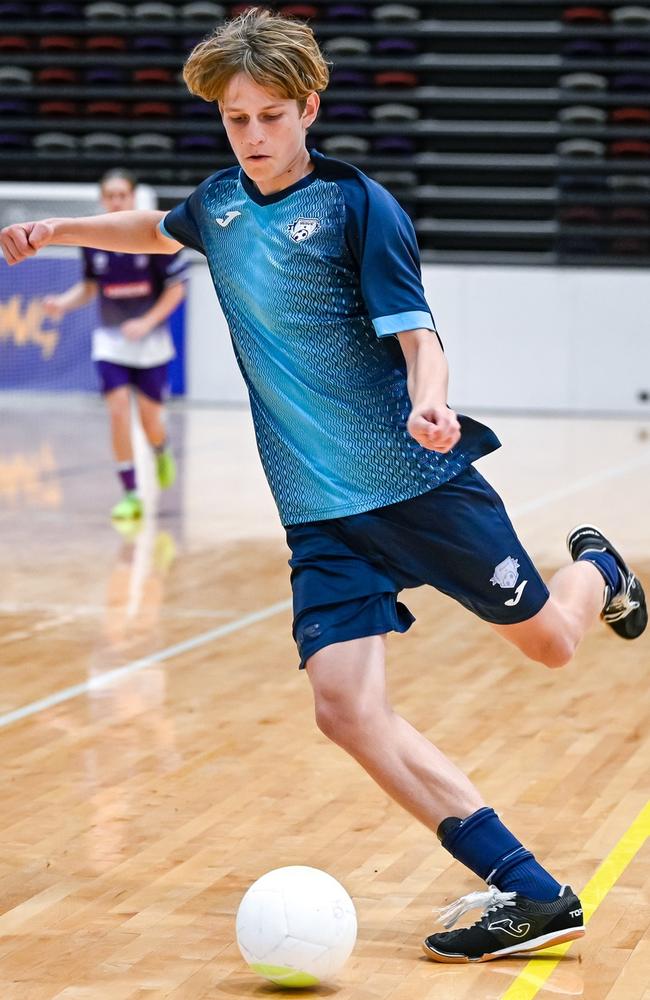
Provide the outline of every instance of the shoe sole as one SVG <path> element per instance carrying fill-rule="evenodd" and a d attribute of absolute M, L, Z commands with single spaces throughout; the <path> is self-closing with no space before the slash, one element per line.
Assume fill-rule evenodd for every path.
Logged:
<path fill-rule="evenodd" d="M 602 537 L 605 543 L 604 550 L 610 552 L 614 556 L 616 560 L 626 567 L 627 571 L 630 572 L 626 562 L 620 554 L 611 543 L 595 525 L 586 523 L 575 526 L 566 536 L 566 545 L 572 559 L 570 543 L 570 538 L 578 532 L 585 530 L 591 531 L 596 533 Z"/>
<path fill-rule="evenodd" d="M 421 948 L 428 959 L 445 964 L 463 964 L 484 962 L 508 956 L 514 954 L 523 954 L 534 951 L 544 950 L 562 943 L 578 939 L 584 936 L 585 931 L 584 926 L 574 928 L 565 932 L 543 935 L 530 941 L 508 947 L 495 952 L 485 954 L 476 958 L 472 958 L 459 954 L 448 954 L 439 952 L 423 943 Z"/>

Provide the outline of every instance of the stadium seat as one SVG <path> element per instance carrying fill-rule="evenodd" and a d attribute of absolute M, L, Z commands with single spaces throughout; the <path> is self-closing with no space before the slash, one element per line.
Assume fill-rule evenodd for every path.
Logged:
<path fill-rule="evenodd" d="M 223 4 L 209 2 L 209 0 L 193 0 L 195 1 L 183 4 L 180 9 L 180 17 L 184 20 L 201 20 L 218 22 L 225 17 L 225 8 Z"/>
<path fill-rule="evenodd" d="M 48 86 L 53 85 L 71 86 L 76 85 L 79 81 L 79 71 L 70 67 L 58 66 L 39 69 L 36 74 L 36 79 L 37 83 Z"/>
<path fill-rule="evenodd" d="M 338 22 L 350 20 L 355 21 L 363 21 L 368 19 L 368 9 L 365 4 L 351 3 L 329 4 L 326 13 L 327 19 L 333 22 Z"/>
<path fill-rule="evenodd" d="M 641 6 L 631 5 L 627 5 L 619 8 L 615 8 L 611 13 L 612 21 L 617 25 L 633 27 L 641 27 L 646 28 L 650 27 L 650 8 Z"/>
<path fill-rule="evenodd" d="M 169 102 L 159 101 L 146 101 L 134 103 L 132 111 L 134 117 L 150 118 L 151 117 L 164 118 L 168 119 L 174 117 L 173 107 Z"/>
<path fill-rule="evenodd" d="M 298 18 L 305 20 L 314 20 L 318 18 L 319 14 L 319 8 L 312 4 L 306 4 L 296 3 L 294 4 L 283 4 L 278 8 L 278 12 L 286 16 Z"/>
<path fill-rule="evenodd" d="M 152 22 L 165 21 L 174 21 L 176 14 L 174 6 L 170 3 L 160 2 L 157 0 L 150 0 L 150 2 L 146 2 L 135 4 L 133 8 L 133 16 L 138 19 Z"/>
<path fill-rule="evenodd" d="M 410 156 L 416 152 L 416 144 L 414 140 L 409 137 L 397 135 L 386 135 L 377 137 L 373 141 L 373 150 L 377 155 L 398 156 Z"/>
<path fill-rule="evenodd" d="M 573 39 L 565 43 L 562 49 L 562 53 L 565 58 L 574 59 L 599 59 L 606 58 L 608 54 L 608 43 L 593 39 L 577 38 L 579 39 Z"/>
<path fill-rule="evenodd" d="M 31 18 L 32 14 L 31 5 L 27 3 L 17 2 L 0 2 L 0 24 L 12 20 L 27 20 Z"/>
<path fill-rule="evenodd" d="M 381 170 L 373 172 L 374 179 L 379 183 L 389 188 L 413 188 L 417 186 L 418 180 L 418 176 L 415 171 L 407 170 Z"/>
<path fill-rule="evenodd" d="M 84 77 L 85 82 L 90 85 L 107 86 L 118 86 L 126 82 L 126 72 L 120 68 L 112 67 L 104 65 L 92 67 L 85 70 Z"/>
<path fill-rule="evenodd" d="M 607 115 L 606 111 L 598 107 L 583 105 L 572 105 L 567 107 L 560 109 L 557 116 L 561 122 L 569 124 L 576 124 L 597 125 L 605 123 L 607 119 Z"/>
<path fill-rule="evenodd" d="M 644 73 L 631 72 L 616 75 L 612 80 L 611 85 L 612 90 L 618 92 L 646 92 L 650 90 L 650 74 Z"/>
<path fill-rule="evenodd" d="M 7 35 L 0 35 L 0 52 L 4 53 L 19 52 L 17 53 L 30 51 L 31 45 L 31 39 L 25 36 Z"/>
<path fill-rule="evenodd" d="M 25 86 L 31 84 L 32 80 L 32 71 L 23 67 L 7 65 L 3 66 L 0 65 L 0 86 L 6 87 L 19 86 Z"/>
<path fill-rule="evenodd" d="M 612 123 L 622 125 L 641 125 L 646 126 L 650 125 L 650 109 L 646 108 L 632 107 L 624 107 L 620 108 L 611 109 L 610 116 Z"/>
<path fill-rule="evenodd" d="M 76 136 L 72 134 L 58 131 L 51 131 L 38 134 L 33 138 L 33 144 L 36 149 L 41 152 L 63 152 L 72 154 L 76 152 L 79 144 Z"/>
<path fill-rule="evenodd" d="M 15 152 L 25 150 L 28 146 L 28 138 L 26 133 L 18 132 L 0 132 L 0 149 L 4 152 Z"/>
<path fill-rule="evenodd" d="M 605 91 L 608 87 L 608 79 L 603 75 L 590 72 L 575 72 L 560 76 L 558 80 L 558 86 L 562 89 L 588 91 Z"/>
<path fill-rule="evenodd" d="M 15 99 L 7 98 L 3 96 L 0 100 L 0 117 L 8 116 L 25 117 L 31 113 L 31 102 L 21 99 Z"/>
<path fill-rule="evenodd" d="M 140 52 L 167 53 L 173 51 L 174 48 L 173 39 L 168 36 L 160 36 L 148 35 L 146 36 L 136 36 L 132 43 L 134 51 Z"/>
<path fill-rule="evenodd" d="M 635 38 L 625 38 L 614 41 L 614 54 L 617 58 L 624 59 L 647 59 L 650 55 L 650 40 L 646 40 Z"/>
<path fill-rule="evenodd" d="M 620 140 L 610 143 L 608 151 L 610 156 L 615 157 L 636 157 L 650 159 L 650 141 L 635 139 L 629 139 L 625 140 Z"/>
<path fill-rule="evenodd" d="M 319 144 L 326 153 L 335 157 L 355 156 L 367 154 L 370 150 L 370 141 L 363 137 L 348 135 L 338 135 L 323 139 Z"/>
<path fill-rule="evenodd" d="M 331 83 L 332 87 L 349 88 L 359 89 L 368 87 L 370 78 L 368 73 L 353 69 L 341 68 L 334 66 L 331 72 Z"/>
<path fill-rule="evenodd" d="M 605 144 L 599 141 L 587 138 L 576 137 L 564 140 L 558 143 L 556 147 L 556 151 L 559 156 L 564 157 L 599 158 L 604 156 L 605 152 Z"/>
<path fill-rule="evenodd" d="M 370 42 L 365 39 L 349 36 L 339 36 L 325 40 L 324 45 L 325 50 L 328 55 L 337 56 L 362 56 L 367 55 L 370 51 Z"/>
<path fill-rule="evenodd" d="M 418 78 L 416 74 L 411 72 L 398 70 L 389 70 L 374 74 L 374 81 L 376 87 L 383 88 L 412 88 L 418 86 Z"/>
<path fill-rule="evenodd" d="M 92 21 L 105 20 L 103 21 L 122 20 L 127 20 L 129 17 L 129 9 L 128 5 L 121 3 L 113 2 L 113 0 L 98 0 L 96 2 L 89 4 L 85 7 L 84 13 L 87 20 Z"/>
<path fill-rule="evenodd" d="M 393 37 L 377 39 L 374 48 L 378 55 L 389 56 L 393 55 L 398 58 L 406 57 L 417 54 L 419 46 L 416 39 Z"/>
<path fill-rule="evenodd" d="M 107 117 L 124 118 L 127 113 L 127 106 L 124 101 L 108 100 L 95 100 L 88 102 L 85 106 L 85 113 L 89 116 L 97 118 Z"/>
<path fill-rule="evenodd" d="M 135 70 L 132 75 L 133 82 L 142 85 L 152 86 L 165 85 L 170 85 L 174 83 L 174 76 L 172 70 L 160 67 L 148 67 Z"/>
<path fill-rule="evenodd" d="M 79 47 L 80 43 L 79 38 L 71 35 L 48 35 L 39 38 L 39 47 L 42 51 L 53 52 L 75 52 Z"/>
<path fill-rule="evenodd" d="M 373 8 L 372 15 L 375 20 L 387 22 L 415 22 L 419 19 L 420 15 L 418 8 L 410 4 L 398 3 L 386 3 Z"/>
<path fill-rule="evenodd" d="M 215 134 L 188 134 L 179 137 L 177 141 L 177 148 L 179 152 L 188 153 L 212 153 L 217 152 L 223 148 L 223 143 L 220 137 Z"/>
<path fill-rule="evenodd" d="M 572 6 L 564 10 L 562 14 L 562 20 L 571 24 L 605 24 L 608 20 L 608 15 L 606 11 L 601 8 L 586 6 Z"/>
<path fill-rule="evenodd" d="M 127 142 L 128 148 L 135 152 L 144 153 L 167 152 L 172 150 L 174 145 L 173 141 L 171 137 L 161 133 L 149 132 L 135 135 L 128 138 Z"/>
<path fill-rule="evenodd" d="M 368 108 L 362 104 L 340 102 L 327 105 L 324 112 L 326 120 L 334 122 L 364 122 L 368 120 Z"/>
<path fill-rule="evenodd" d="M 412 122 L 418 120 L 420 116 L 420 111 L 417 107 L 400 103 L 393 102 L 379 104 L 372 108 L 370 112 L 372 118 L 379 123 L 397 123 Z"/>
<path fill-rule="evenodd" d="M 81 21 L 83 18 L 83 5 L 80 3 L 64 2 L 64 0 L 57 2 L 51 1 L 38 4 L 38 18 L 45 20 L 77 20 Z"/>
<path fill-rule="evenodd" d="M 79 113 L 79 106 L 77 102 L 68 100 L 48 100 L 42 101 L 38 104 L 38 113 L 42 116 L 65 117 L 76 117 Z"/>
<path fill-rule="evenodd" d="M 126 39 L 122 37 L 114 35 L 103 35 L 99 36 L 90 36 L 86 38 L 84 44 L 87 51 L 94 52 L 122 52 L 126 50 L 127 46 Z"/>
<path fill-rule="evenodd" d="M 108 132 L 99 131 L 88 133 L 81 138 L 81 146 L 88 152 L 96 154 L 103 153 L 123 153 L 126 146 L 123 136 Z"/>

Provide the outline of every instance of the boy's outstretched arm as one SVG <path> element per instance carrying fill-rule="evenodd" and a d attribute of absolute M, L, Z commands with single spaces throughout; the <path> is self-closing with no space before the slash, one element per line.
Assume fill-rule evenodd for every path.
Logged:
<path fill-rule="evenodd" d="M 126 253 L 171 254 L 180 250 L 183 245 L 164 235 L 158 227 L 166 212 L 137 210 L 114 212 L 93 216 L 77 218 L 54 218 L 11 225 L 0 231 L 0 246 L 8 264 L 13 265 L 33 256 L 42 248 L 49 245 L 72 245 Z"/>

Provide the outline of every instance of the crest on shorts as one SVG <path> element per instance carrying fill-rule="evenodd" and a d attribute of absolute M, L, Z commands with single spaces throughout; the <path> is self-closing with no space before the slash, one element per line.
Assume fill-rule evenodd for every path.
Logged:
<path fill-rule="evenodd" d="M 291 239 L 296 243 L 300 243 L 308 239 L 316 233 L 320 228 L 320 220 L 313 218 L 305 218 L 301 217 L 296 220 L 287 227 Z"/>
<path fill-rule="evenodd" d="M 502 589 L 514 588 L 519 577 L 519 562 L 514 558 L 509 556 L 502 561 L 495 567 L 494 574 L 490 580 L 492 585 L 499 585 Z"/>

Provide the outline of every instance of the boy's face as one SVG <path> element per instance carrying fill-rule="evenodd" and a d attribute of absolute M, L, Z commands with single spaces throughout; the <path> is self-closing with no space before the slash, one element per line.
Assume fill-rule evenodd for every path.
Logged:
<path fill-rule="evenodd" d="M 234 153 L 248 177 L 253 180 L 263 194 L 270 194 L 289 186 L 305 175 L 305 165 L 308 161 L 305 143 L 306 130 L 315 120 L 319 105 L 318 94 L 308 95 L 305 111 L 301 114 L 297 100 L 283 98 L 273 91 L 263 88 L 244 73 L 239 73 L 230 80 L 219 106 L 226 132 Z"/>
<path fill-rule="evenodd" d="M 112 178 L 109 180 L 105 181 L 101 188 L 101 200 L 102 206 L 106 212 L 112 212 L 124 210 L 132 210 L 135 206 L 135 192 L 128 181 L 123 178 Z"/>

